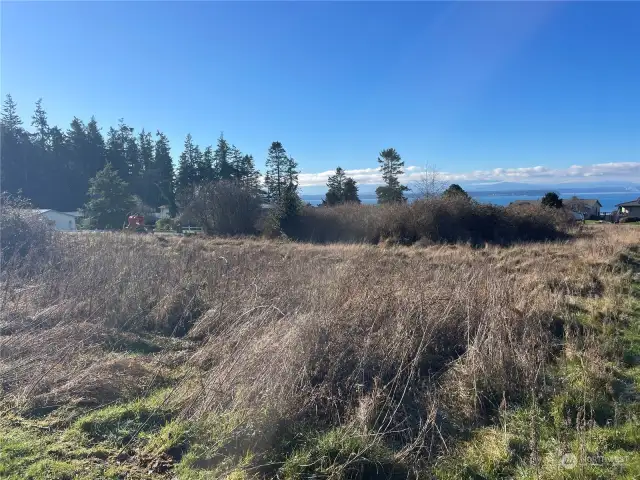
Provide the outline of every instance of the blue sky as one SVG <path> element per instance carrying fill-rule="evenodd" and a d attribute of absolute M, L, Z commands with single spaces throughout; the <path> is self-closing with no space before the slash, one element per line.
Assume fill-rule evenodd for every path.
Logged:
<path fill-rule="evenodd" d="M 263 166 L 269 143 L 279 139 L 300 164 L 302 185 L 324 185 L 327 173 L 339 164 L 364 184 L 377 182 L 376 160 L 379 150 L 392 146 L 400 152 L 407 166 L 407 181 L 419 174 L 421 165 L 433 164 L 455 181 L 497 180 L 531 182 L 603 179 L 640 179 L 640 3 L 477 3 L 347 3 L 83 2 L 1 3 L 1 92 L 12 94 L 25 121 L 30 117 L 35 101 L 42 96 L 52 124 L 67 127 L 74 115 L 87 120 L 94 114 L 105 131 L 121 117 L 134 128 L 168 133 L 176 159 L 188 131 L 201 146 L 213 144 L 220 132 Z"/>

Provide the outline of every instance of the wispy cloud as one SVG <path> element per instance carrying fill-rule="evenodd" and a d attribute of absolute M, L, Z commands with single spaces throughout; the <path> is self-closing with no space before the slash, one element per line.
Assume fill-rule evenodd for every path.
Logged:
<path fill-rule="evenodd" d="M 640 162 L 612 162 L 589 165 L 573 165 L 567 168 L 557 169 L 541 166 L 514 168 L 497 168 L 490 170 L 479 170 L 463 173 L 439 172 L 444 181 L 459 182 L 484 181 L 491 182 L 507 181 L 512 182 L 541 183 L 571 181 L 591 181 L 597 179 L 640 180 Z M 346 174 L 361 184 L 380 184 L 382 179 L 378 168 L 356 169 L 346 170 Z M 299 178 L 301 186 L 317 186 L 326 184 L 328 178 L 335 171 L 326 171 L 317 173 L 300 173 Z M 400 177 L 404 184 L 419 180 L 425 171 L 424 167 L 412 165 L 404 168 L 404 174 Z"/>

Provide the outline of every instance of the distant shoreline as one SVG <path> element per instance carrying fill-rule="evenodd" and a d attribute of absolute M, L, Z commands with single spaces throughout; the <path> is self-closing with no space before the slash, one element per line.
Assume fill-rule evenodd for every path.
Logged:
<path fill-rule="evenodd" d="M 607 212 L 615 210 L 617 204 L 636 199 L 640 196 L 640 192 L 619 191 L 605 192 L 592 192 L 564 191 L 560 190 L 558 192 L 562 198 L 569 198 L 573 196 L 589 199 L 597 199 L 601 202 L 603 212 Z M 477 192 L 469 191 L 470 196 L 481 203 L 487 203 L 501 206 L 505 206 L 516 200 L 535 200 L 540 198 L 549 190 L 523 190 L 525 191 L 485 192 Z M 301 194 L 302 200 L 315 206 L 321 204 L 324 194 Z M 364 193 L 359 196 L 363 204 L 375 204 L 377 201 L 375 194 L 371 193 Z M 409 201 L 415 200 L 417 196 L 409 194 L 407 196 Z"/>

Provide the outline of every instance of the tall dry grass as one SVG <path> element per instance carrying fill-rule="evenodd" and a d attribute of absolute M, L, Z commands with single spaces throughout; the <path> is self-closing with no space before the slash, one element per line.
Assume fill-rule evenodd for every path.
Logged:
<path fill-rule="evenodd" d="M 476 249 L 463 244 L 422 247 L 381 247 L 361 244 L 328 246 L 249 239 L 226 240 L 106 234 L 69 235 L 60 240 L 61 257 L 34 278 L 14 269 L 3 270 L 0 321 L 0 382 L 4 407 L 33 413 L 71 405 L 98 405 L 143 394 L 163 385 L 172 384 L 171 397 L 186 418 L 202 418 L 213 413 L 242 412 L 260 434 L 259 448 L 267 448 L 297 425 L 320 430 L 343 424 L 390 445 L 407 461 L 426 461 L 446 449 L 450 436 L 487 420 L 503 400 L 523 402 L 540 387 L 566 328 L 558 318 L 570 318 L 572 297 L 617 297 L 627 280 L 616 271 L 611 260 L 640 239 L 640 231 L 632 227 L 604 226 L 589 229 L 577 240 Z"/>

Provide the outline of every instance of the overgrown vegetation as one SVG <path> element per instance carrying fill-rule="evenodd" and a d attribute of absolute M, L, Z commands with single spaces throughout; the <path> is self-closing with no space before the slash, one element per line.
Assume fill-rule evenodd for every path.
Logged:
<path fill-rule="evenodd" d="M 27 253 L 20 266 L 3 263 L 0 308 L 0 476 L 11 478 L 433 478 L 637 478 L 640 474 L 639 440 L 640 390 L 640 230 L 628 225 L 592 225 L 569 240 L 506 246 L 451 244 L 396 246 L 396 242 L 326 246 L 282 241 L 85 234 L 53 237 L 47 248 L 57 251 L 55 263 Z M 329 208 L 313 212 L 386 212 L 414 216 L 419 227 L 421 209 L 399 204 L 397 210 Z M 484 207 L 449 199 L 436 206 L 466 215 L 485 213 Z M 511 220 L 521 213 L 508 211 Z"/>
<path fill-rule="evenodd" d="M 14 196 L 4 193 L 0 197 L 0 266 L 16 268 L 23 265 L 30 267 L 39 267 L 46 263 L 55 252 L 54 240 L 56 235 L 53 229 L 32 205 L 26 200 L 18 196 Z M 25 261 L 25 257 L 30 257 L 31 261 Z M 34 261 L 34 257 L 40 259 Z"/>
<path fill-rule="evenodd" d="M 566 238 L 572 226 L 572 220 L 566 212 L 534 205 L 522 206 L 500 207 L 474 202 L 465 194 L 450 194 L 416 201 L 410 204 L 398 202 L 382 206 L 349 204 L 326 208 L 305 208 L 292 220 L 284 232 L 294 239 L 321 243 L 340 242 L 362 242 L 376 244 L 382 241 L 407 245 L 415 243 L 427 244 L 445 242 L 468 242 L 475 245 L 487 243 L 508 244 L 515 242 L 550 240 Z"/>

